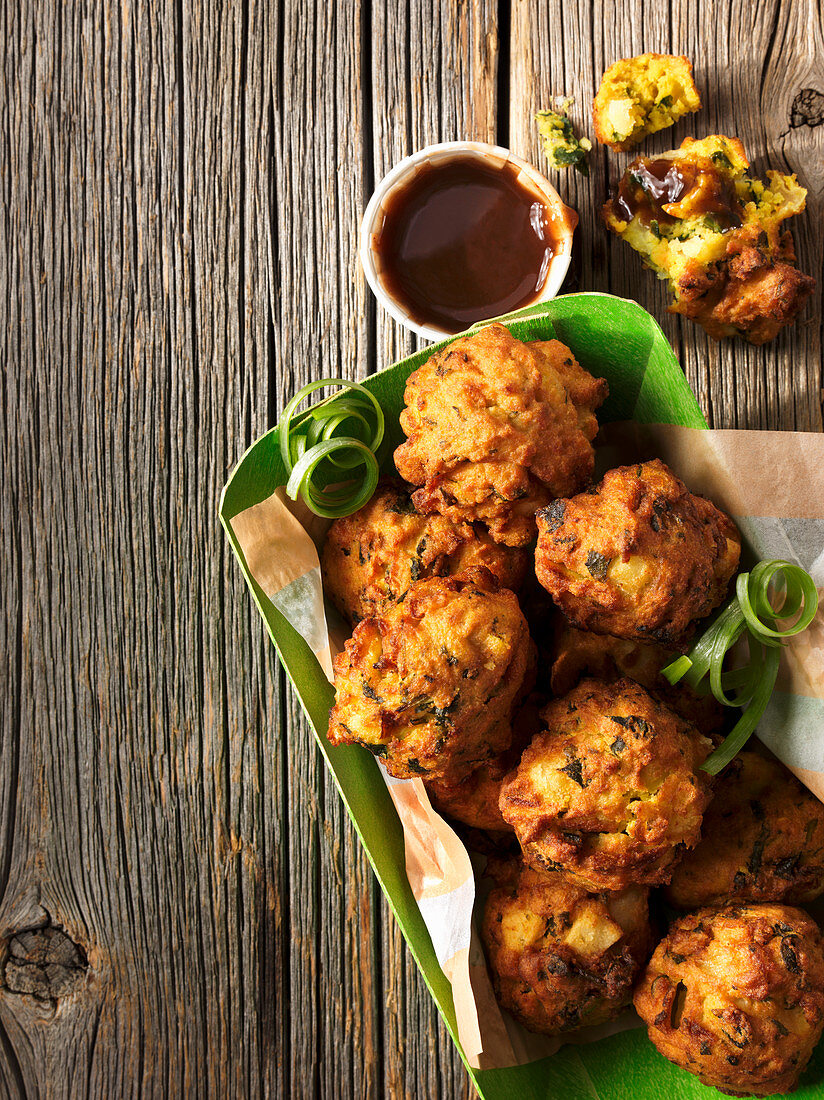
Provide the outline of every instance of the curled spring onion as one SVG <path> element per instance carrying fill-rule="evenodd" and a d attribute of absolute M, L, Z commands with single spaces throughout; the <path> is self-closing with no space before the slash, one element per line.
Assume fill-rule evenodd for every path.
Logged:
<path fill-rule="evenodd" d="M 680 656 L 660 671 L 673 686 L 682 680 L 699 693 L 708 689 L 722 705 L 743 708 L 744 712 L 724 741 L 704 762 L 703 771 L 715 776 L 731 761 L 748 740 L 764 712 L 776 682 L 781 648 L 788 638 L 807 629 L 818 609 L 818 594 L 811 576 L 798 565 L 776 559 L 760 562 L 751 572 L 738 575 L 735 594 L 686 656 Z M 724 671 L 725 657 L 742 635 L 746 635 L 750 659 L 744 667 Z M 779 620 L 795 620 L 788 626 L 779 627 Z"/>
<path fill-rule="evenodd" d="M 280 452 L 288 473 L 286 493 L 293 500 L 300 496 L 315 514 L 329 518 L 338 518 L 355 512 L 369 501 L 378 483 L 379 465 L 376 455 L 384 439 L 384 414 L 376 398 L 361 384 L 341 378 L 329 378 L 313 382 L 302 388 L 286 406 L 278 425 Z M 297 408 L 308 395 L 325 386 L 341 386 L 344 391 L 307 410 L 297 423 L 293 423 Z M 359 478 L 347 474 L 360 468 L 364 471 Z"/>

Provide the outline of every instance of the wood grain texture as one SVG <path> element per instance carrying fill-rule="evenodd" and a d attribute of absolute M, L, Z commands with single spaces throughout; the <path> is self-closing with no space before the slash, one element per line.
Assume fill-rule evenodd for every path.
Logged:
<path fill-rule="evenodd" d="M 664 150 L 692 129 L 739 133 L 758 171 L 773 165 L 795 171 L 810 192 L 809 214 L 794 227 L 800 264 L 821 278 L 824 126 L 808 125 L 793 103 L 804 88 L 824 92 L 822 16 L 814 0 L 606 4 L 580 0 L 386 0 L 192 2 L 84 0 L 68 5 L 0 3 L 0 348 L 2 359 L 0 506 L 7 550 L 0 641 L 6 655 L 0 710 L 0 1097 L 416 1097 L 441 1100 L 471 1096 L 469 1082 L 388 911 L 227 550 L 215 518 L 220 488 L 245 447 L 272 423 L 292 390 L 318 374 L 364 375 L 411 351 L 415 342 L 374 306 L 357 267 L 356 228 L 374 182 L 402 156 L 429 142 L 464 137 L 503 142 L 545 168 L 530 116 L 554 94 L 574 94 L 578 123 L 586 121 L 600 74 L 613 59 L 647 49 L 684 51 L 694 59 L 705 111 L 649 143 Z M 581 215 L 572 285 L 636 296 L 663 324 L 709 417 L 716 426 L 821 429 L 821 288 L 797 326 L 766 349 L 714 344 L 689 323 L 666 314 L 664 292 L 629 250 L 600 230 L 596 211 L 624 161 L 598 149 L 589 182 L 567 173 L 556 184 Z M 20 970 L 48 946 L 85 962 L 33 997 Z M 17 937 L 11 972 L 2 957 L 14 934 L 51 925 L 79 946 L 76 957 L 55 932 Z"/>

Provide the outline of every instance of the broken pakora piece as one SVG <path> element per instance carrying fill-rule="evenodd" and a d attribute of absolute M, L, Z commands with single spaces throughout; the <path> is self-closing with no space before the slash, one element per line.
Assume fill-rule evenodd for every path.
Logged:
<path fill-rule="evenodd" d="M 746 174 L 748 162 L 739 139 L 713 135 L 698 141 L 687 138 L 678 149 L 655 158 L 638 158 L 629 165 L 614 196 L 602 208 L 607 227 L 627 242 L 662 279 L 668 279 L 674 300 L 669 309 L 700 323 L 715 340 L 739 334 L 755 345 L 767 342 L 795 318 L 811 294 L 816 281 L 798 270 L 791 234 L 782 228 L 784 221 L 805 209 L 806 193 L 794 176 L 768 171 L 768 186 Z"/>
<path fill-rule="evenodd" d="M 615 894 L 590 893 L 558 874 L 536 871 L 515 860 L 490 862 L 488 870 L 496 883 L 487 900 L 480 930 L 497 997 L 502 1005 L 528 1030 L 551 1035 L 607 1021 L 617 1015 L 631 1000 L 633 984 L 650 951 L 651 943 L 646 890 L 635 886 Z"/>
<path fill-rule="evenodd" d="M 515 339 L 504 325 L 494 323 L 469 336 L 462 337 L 435 354 L 408 378 L 400 424 L 408 438 L 394 453 L 399 474 L 418 488 L 412 497 L 420 512 L 438 512 L 454 523 L 483 521 L 495 540 L 511 546 L 526 546 L 535 536 L 535 511 L 555 496 L 581 488 L 589 479 L 595 464 L 592 442 L 598 427 L 594 412 L 607 396 L 607 385 L 582 370 L 567 347 L 555 340 L 527 344 Z"/>
<path fill-rule="evenodd" d="M 471 567 L 484 566 L 494 575 L 502 587 L 518 590 L 529 565 L 526 551 L 503 546 L 494 542 L 482 524 L 453 523 L 438 514 L 422 515 L 415 508 L 407 486 L 395 479 L 382 482 L 368 504 L 350 516 L 335 520 L 328 531 L 321 556 L 324 590 L 347 620 L 353 624 L 378 612 L 385 603 L 403 599 L 412 583 L 435 576 L 454 575 Z"/>
<path fill-rule="evenodd" d="M 609 146 L 614 151 L 626 151 L 643 140 L 646 136 L 671 126 L 682 116 L 700 110 L 701 100 L 693 80 L 691 63 L 687 57 L 652 53 L 617 61 L 605 72 L 593 105 L 594 131 L 598 141 Z"/>
<path fill-rule="evenodd" d="M 733 521 L 707 500 L 692 494 L 664 463 L 658 460 L 610 470 L 598 485 L 568 500 L 558 499 L 537 514 L 539 534 L 536 556 L 536 576 L 572 625 L 584 630 L 621 637 L 678 645 L 696 620 L 703 618 L 723 601 L 740 556 L 740 538 Z"/>
<path fill-rule="evenodd" d="M 653 885 L 669 882 L 674 866 L 685 850 L 698 843 L 703 812 L 711 797 L 708 776 L 699 770 L 713 746 L 710 740 L 653 698 L 635 681 L 624 679 L 610 685 L 586 679 L 564 698 L 552 701 L 542 713 L 546 732 L 536 736 L 501 789 L 500 806 L 503 817 L 513 826 L 527 862 L 539 869 L 560 871 L 590 890 L 621 890 L 632 884 Z"/>
<path fill-rule="evenodd" d="M 821 1034 L 824 1023 L 824 949 L 818 926 L 800 909 L 767 904 L 699 910 L 675 921 L 655 951 L 635 994 L 634 1006 L 648 1027 L 649 1037 L 662 1055 L 706 1084 L 732 1096 L 770 1096 L 793 1091 Z"/>
<path fill-rule="evenodd" d="M 589 167 L 586 159 L 593 146 L 587 137 L 577 138 L 574 131 L 573 123 L 567 112 L 573 100 L 565 98 L 557 110 L 542 110 L 537 112 L 535 116 L 546 156 L 551 166 L 559 170 L 572 167 L 585 177 L 589 177 Z"/>
<path fill-rule="evenodd" d="M 805 905 L 824 892 L 824 806 L 779 762 L 752 751 L 743 751 L 730 763 L 718 779 L 720 792 L 705 812 L 700 843 L 683 857 L 665 894 L 676 908 L 687 909 L 736 902 L 780 902 Z"/>
<path fill-rule="evenodd" d="M 624 677 L 635 680 L 676 713 L 696 726 L 703 734 L 720 731 L 724 720 L 723 708 L 711 694 L 699 695 L 683 682 L 673 686 L 661 674 L 661 670 L 679 655 L 677 651 L 651 643 L 582 631 L 565 624 L 556 629 L 551 649 L 550 689 L 555 696 L 566 695 L 585 675 L 608 683 Z"/>
<path fill-rule="evenodd" d="M 533 654 L 528 629 L 513 592 L 500 589 L 487 569 L 478 568 L 456 577 L 433 578 L 412 584 L 403 602 L 386 604 L 378 615 L 363 620 L 334 662 L 336 701 L 330 715 L 329 739 L 333 744 L 360 743 L 382 758 L 390 774 L 400 778 L 422 776 L 457 783 L 479 764 L 502 754 L 510 745 L 513 706 L 525 685 Z"/>

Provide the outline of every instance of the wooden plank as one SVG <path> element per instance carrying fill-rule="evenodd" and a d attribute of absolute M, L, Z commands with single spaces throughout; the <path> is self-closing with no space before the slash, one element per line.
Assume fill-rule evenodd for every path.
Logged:
<path fill-rule="evenodd" d="M 269 98 L 253 96 L 266 72 L 244 84 L 245 57 L 265 71 L 265 60 L 243 41 L 262 21 L 240 7 L 187 8 L 185 28 L 174 3 L 131 8 L 90 3 L 58 8 L 46 4 L 4 6 L 3 239 L 14 259 L 0 286 L 9 431 L 4 432 L 4 522 L 13 532 L 12 598 L 4 606 L 4 638 L 17 663 L 3 702 L 3 888 L 0 936 L 48 919 L 66 930 L 88 958 L 88 978 L 75 993 L 43 1002 L 4 987 L 0 992 L 0 1061 L 5 1094 L 67 1096 L 283 1094 L 282 1065 L 270 1055 L 285 997 L 273 928 L 277 920 L 275 882 L 285 879 L 278 833 L 285 815 L 278 795 L 280 743 L 273 728 L 279 705 L 271 660 L 215 520 L 219 489 L 231 464 L 267 422 L 266 301 L 247 289 L 266 284 L 259 251 L 248 250 L 241 211 L 244 89 L 248 95 L 249 149 L 268 147 Z M 268 186 L 250 203 L 250 217 L 268 217 Z M 244 328 L 258 340 L 241 365 Z"/>
<path fill-rule="evenodd" d="M 821 276 L 824 269 L 820 224 L 824 183 L 824 127 L 789 126 L 793 99 L 805 87 L 824 89 L 820 11 L 810 0 L 791 5 L 734 3 L 715 10 L 710 24 L 705 7 L 694 0 L 652 5 L 635 0 L 626 4 L 531 4 L 526 0 L 512 0 L 510 123 L 513 149 L 542 167 L 581 217 L 576 253 L 579 288 L 608 291 L 636 299 L 656 316 L 677 351 L 711 425 L 721 427 L 821 430 Z M 738 339 L 717 344 L 692 323 L 666 313 L 666 291 L 622 242 L 605 234 L 598 210 L 629 159 L 598 146 L 591 157 L 591 180 L 546 168 L 531 116 L 555 94 L 575 97 L 573 116 L 581 132 L 591 132 L 591 104 L 603 71 L 613 60 L 650 50 L 688 54 L 692 58 L 704 105 L 702 112 L 647 140 L 643 151 L 653 154 L 678 144 L 688 134 L 724 133 L 740 136 L 758 173 L 769 167 L 795 171 L 809 191 L 808 212 L 792 225 L 801 267 L 819 278 L 819 286 L 799 322 L 767 347 L 755 348 Z"/>
<path fill-rule="evenodd" d="M 290 0 L 284 6 L 274 77 L 274 193 L 272 197 L 274 352 L 278 409 L 305 382 L 324 375 L 360 376 L 369 368 L 371 338 L 367 332 L 366 291 L 357 266 L 357 224 L 365 193 L 362 135 L 366 96 L 361 49 L 365 15 L 359 0 L 326 5 Z M 379 1096 L 382 1052 L 382 1002 L 380 942 L 376 934 L 379 891 L 347 815 L 296 703 L 290 694 L 285 726 L 287 842 L 290 892 L 283 898 L 285 950 L 288 954 L 289 1000 L 281 1009 L 289 1021 L 290 1037 L 279 1053 L 289 1065 L 289 1096 Z"/>

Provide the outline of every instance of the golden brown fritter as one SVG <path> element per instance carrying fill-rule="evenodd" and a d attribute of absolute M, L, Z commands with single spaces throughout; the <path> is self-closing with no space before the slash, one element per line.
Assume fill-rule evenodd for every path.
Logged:
<path fill-rule="evenodd" d="M 588 893 L 559 874 L 535 871 L 515 860 L 492 862 L 489 869 L 497 883 L 487 900 L 480 930 L 497 997 L 502 1005 L 530 1031 L 553 1034 L 603 1022 L 615 1016 L 631 1000 L 633 983 L 651 948 L 646 889 L 634 887 L 618 894 Z"/>
<path fill-rule="evenodd" d="M 482 764 L 458 783 L 446 783 L 441 780 L 424 780 L 433 806 L 442 814 L 472 828 L 495 832 L 513 833 L 512 827 L 503 819 L 499 807 L 499 796 L 504 779 L 519 763 L 522 753 L 535 734 L 543 728 L 540 716 L 547 699 L 534 692 L 517 707 L 512 719 L 512 743 L 509 749 L 498 757 Z"/>
<path fill-rule="evenodd" d="M 498 804 L 501 786 L 505 777 L 518 762 L 518 754 L 509 749 L 506 753 L 480 765 L 458 783 L 446 783 L 441 780 L 424 780 L 432 806 L 441 814 L 472 828 L 493 832 L 512 832 L 511 826 L 503 819 Z"/>
<path fill-rule="evenodd" d="M 682 909 L 736 902 L 782 902 L 804 905 L 824 892 L 824 806 L 780 762 L 747 750 L 739 754 L 718 778 L 718 795 L 705 812 L 700 843 L 680 863 L 667 890 L 668 901 Z"/>
<path fill-rule="evenodd" d="M 576 491 L 588 481 L 594 468 L 592 441 L 598 429 L 594 411 L 607 396 L 606 382 L 594 379 L 577 364 L 569 348 L 555 340 L 526 344 L 514 338 L 502 324 L 492 324 L 472 335 L 458 339 L 433 356 L 408 378 L 400 424 L 408 440 L 395 451 L 395 462 L 403 478 L 420 487 L 412 497 L 421 512 L 439 512 L 454 522 L 485 522 L 494 540 L 513 546 L 527 545 L 535 535 L 534 511 L 554 496 Z"/>
<path fill-rule="evenodd" d="M 333 522 L 326 537 L 321 558 L 324 589 L 347 620 L 353 624 L 379 611 L 385 602 L 402 599 L 413 582 L 435 576 L 454 575 L 476 566 L 487 567 L 503 587 L 518 590 L 528 567 L 528 552 L 496 544 L 481 523 L 452 522 L 439 514 L 422 515 L 415 509 L 407 486 L 396 480 L 382 482 L 368 504 L 353 514 Z"/>
<path fill-rule="evenodd" d="M 707 615 L 722 602 L 739 560 L 740 538 L 733 522 L 710 502 L 691 493 L 660 460 L 618 468 L 607 473 L 599 485 L 569 500 L 558 499 L 537 514 L 539 532 L 535 574 L 571 623 L 581 629 L 627 638 L 678 644 L 695 621 Z"/>
<path fill-rule="evenodd" d="M 626 151 L 643 140 L 646 136 L 671 126 L 682 116 L 700 109 L 701 101 L 692 76 L 692 66 L 688 57 L 649 53 L 617 61 L 607 69 L 593 104 L 594 129 L 597 140 L 615 151 Z"/>
<path fill-rule="evenodd" d="M 660 1053 L 707 1084 L 734 1096 L 784 1094 L 794 1089 L 820 1035 L 824 1021 L 824 951 L 818 926 L 801 910 L 779 905 L 731 906 L 721 910 L 703 909 L 677 920 L 657 948 L 636 991 L 634 1003 Z"/>
<path fill-rule="evenodd" d="M 458 782 L 475 766 L 502 753 L 510 746 L 513 703 L 523 689 L 532 653 L 528 629 L 513 592 L 500 589 L 489 571 L 479 567 L 457 577 L 435 578 L 412 584 L 403 602 L 385 605 L 379 614 L 361 622 L 334 663 L 336 702 L 330 716 L 329 739 L 333 744 L 360 743 L 382 758 L 390 774 L 402 778 L 424 776 Z"/>
<path fill-rule="evenodd" d="M 711 742 L 631 680 L 624 679 L 610 685 L 586 679 L 565 697 L 551 702 L 542 715 L 548 732 L 536 736 L 501 789 L 500 806 L 503 817 L 513 826 L 527 861 L 535 867 L 561 871 L 589 889 L 619 890 L 631 884 L 655 885 L 668 882 L 682 851 L 698 843 L 703 811 L 711 798 L 707 775 L 698 770 L 712 748 Z"/>
<path fill-rule="evenodd" d="M 626 676 L 638 682 L 663 703 L 696 726 L 700 732 L 707 734 L 720 730 L 724 719 L 723 708 L 711 694 L 700 696 L 685 684 L 671 685 L 659 671 L 678 656 L 677 651 L 653 644 L 583 631 L 564 623 L 555 633 L 551 654 L 550 688 L 554 696 L 566 695 L 585 675 L 609 683 Z"/>
<path fill-rule="evenodd" d="M 768 171 L 768 185 L 747 175 L 748 162 L 740 139 L 715 134 L 701 140 L 685 139 L 680 148 L 654 158 L 639 157 L 629 165 L 614 196 L 604 205 L 603 214 L 607 227 L 627 242 L 660 277 L 668 279 L 674 300 L 669 309 L 699 322 L 714 340 L 739 334 L 756 345 L 770 340 L 797 316 L 814 289 L 816 280 L 798 271 L 791 234 L 782 227 L 786 220 L 805 210 L 806 190 L 798 184 L 795 176 Z"/>

